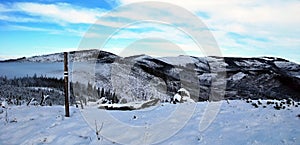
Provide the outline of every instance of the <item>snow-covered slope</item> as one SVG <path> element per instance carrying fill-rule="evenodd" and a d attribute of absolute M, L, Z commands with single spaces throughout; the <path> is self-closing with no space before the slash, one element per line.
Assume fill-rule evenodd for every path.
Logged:
<path fill-rule="evenodd" d="M 174 96 L 178 89 L 185 88 L 191 93 L 191 98 L 196 101 L 211 100 L 219 100 L 216 98 L 211 98 L 213 95 L 223 94 L 224 90 L 226 95 L 218 99 L 257 98 L 272 99 L 292 98 L 295 100 L 300 100 L 300 77 L 300 65 L 280 58 L 268 57 L 251 58 L 219 57 L 202 57 L 184 56 L 156 58 L 145 55 L 134 56 L 123 58 L 108 52 L 96 50 L 86 50 L 82 51 L 70 52 L 71 67 L 72 81 L 86 84 L 90 83 L 96 86 L 116 93 L 119 99 L 125 98 L 127 101 L 148 100 L 151 98 L 159 98 L 164 101 L 169 99 Z M 4 62 L 0 64 L 1 75 L 20 76 L 33 75 L 34 72 L 38 72 L 38 75 L 45 73 L 49 76 L 63 77 L 62 53 L 53 54 L 28 58 L 17 60 L 13 63 Z M 60 62 L 58 68 L 54 68 L 53 72 L 49 70 L 54 63 L 52 62 Z M 18 67 L 5 67 L 8 65 L 15 65 L 17 61 Z M 28 67 L 36 65 L 37 66 L 42 64 L 47 67 Z M 19 68 L 25 68 L 21 72 Z M 27 67 L 22 67 L 23 63 Z M 88 97 L 93 99 L 93 96 Z"/>
<path fill-rule="evenodd" d="M 225 95 L 224 98 L 234 99 L 241 98 L 257 98 L 271 99 L 275 98 L 279 99 L 286 98 L 292 98 L 299 101 L 300 91 L 299 89 L 300 85 L 300 65 L 283 59 L 270 57 L 266 60 L 264 57 L 260 58 L 237 58 L 227 57 L 223 58 L 217 57 L 204 57 L 202 58 L 187 56 L 156 58 L 144 55 L 140 56 L 119 59 L 107 67 L 111 68 L 111 72 L 104 75 L 99 72 L 97 82 L 101 88 L 101 86 L 108 86 L 117 90 L 121 86 L 121 92 L 133 92 L 129 96 L 143 97 L 143 94 L 147 94 L 147 96 L 162 96 L 162 100 L 166 99 L 167 97 L 162 94 L 173 96 L 180 87 L 187 88 L 191 94 L 191 98 L 198 101 L 211 99 L 211 91 L 212 87 L 222 88 L 224 86 Z M 159 95 L 146 92 L 152 89 L 157 91 Z M 216 90 L 217 93 L 222 93 L 222 90 Z M 219 75 L 225 75 L 223 79 Z M 110 81 L 116 81 L 113 83 Z"/>
<path fill-rule="evenodd" d="M 91 49 L 89 50 L 73 51 L 69 52 L 70 56 L 69 57 L 72 62 L 74 61 L 77 62 L 94 61 L 102 59 L 108 60 L 110 59 L 113 61 L 117 56 L 113 54 L 108 52 L 102 51 L 95 49 Z M 62 53 L 56 53 L 52 54 L 38 56 L 35 56 L 31 57 L 12 60 L 9 60 L 9 62 L 63 62 L 64 60 L 64 54 Z M 2 61 L 5 62 L 7 61 Z"/>
<path fill-rule="evenodd" d="M 205 109 L 209 102 L 201 102 L 197 103 L 194 113 L 187 122 L 177 122 L 181 119 L 172 120 L 176 123 L 183 124 L 183 128 L 174 134 L 169 138 L 165 138 L 160 142 L 156 144 L 172 145 L 193 144 L 205 144 L 209 145 L 214 144 L 219 145 L 242 144 L 248 145 L 259 144 L 272 145 L 276 144 L 297 145 L 300 141 L 300 128 L 298 127 L 300 119 L 297 115 L 300 114 L 300 107 L 292 107 L 282 110 L 276 110 L 270 105 L 266 105 L 266 108 L 261 107 L 266 103 L 256 108 L 244 101 L 237 100 L 235 101 L 229 101 L 229 105 L 226 101 L 221 102 L 220 110 L 211 124 L 205 130 L 199 131 L 199 124 L 204 115 Z M 95 120 L 91 120 L 92 124 L 90 127 L 85 120 L 92 119 L 87 116 L 82 116 L 82 114 L 92 113 L 93 117 L 97 117 L 98 130 L 104 118 L 97 114 L 98 108 L 93 112 L 92 108 L 88 109 L 79 110 L 75 108 L 71 108 L 71 118 L 64 117 L 64 108 L 61 106 L 45 107 L 35 106 L 8 106 L 8 124 L 5 120 L 5 113 L 0 113 L 0 144 L 49 144 L 53 145 L 60 144 L 70 145 L 77 144 L 103 144 L 107 145 L 119 143 L 117 138 L 106 138 L 105 129 L 110 129 L 112 132 L 117 124 L 103 123 L 103 128 L 99 133 L 100 140 L 97 139 L 95 128 Z M 131 127 L 143 127 L 146 129 L 163 121 L 169 119 L 173 112 L 178 106 L 178 104 L 161 104 L 161 105 L 143 110 L 125 111 L 107 111 L 111 116 L 124 125 Z M 142 144 L 153 143 L 156 141 L 151 139 L 155 134 L 148 133 L 141 134 L 142 138 L 133 139 L 128 136 L 134 136 L 138 134 L 133 134 L 127 130 L 120 130 L 110 133 L 114 134 L 123 133 L 128 140 L 124 139 L 128 144 L 140 141 Z M 160 136 L 164 136 L 171 128 L 153 128 L 160 133 Z"/>

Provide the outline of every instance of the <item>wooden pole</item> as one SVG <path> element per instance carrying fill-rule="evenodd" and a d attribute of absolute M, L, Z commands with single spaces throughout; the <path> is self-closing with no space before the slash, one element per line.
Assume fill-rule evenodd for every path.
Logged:
<path fill-rule="evenodd" d="M 65 115 L 66 117 L 70 117 L 69 110 L 69 100 L 68 93 L 69 95 L 68 89 L 69 91 L 68 86 L 69 88 L 68 77 L 68 53 L 66 52 L 64 52 L 64 84 L 65 100 Z"/>

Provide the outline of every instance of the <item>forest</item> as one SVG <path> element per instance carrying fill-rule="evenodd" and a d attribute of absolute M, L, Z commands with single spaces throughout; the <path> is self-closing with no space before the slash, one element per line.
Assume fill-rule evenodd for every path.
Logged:
<path fill-rule="evenodd" d="M 6 100 L 8 104 L 21 105 L 27 105 L 31 104 L 44 106 L 43 105 L 64 105 L 64 80 L 61 78 L 49 78 L 51 77 L 33 75 L 33 76 L 20 77 L 8 78 L 5 76 L 0 76 L 0 100 L 2 101 Z M 70 104 L 75 105 L 80 102 L 85 104 L 89 101 L 96 101 L 103 97 L 107 100 L 107 103 L 118 103 L 119 99 L 114 91 L 107 89 L 97 87 L 91 83 L 85 84 L 78 82 L 70 82 Z"/>

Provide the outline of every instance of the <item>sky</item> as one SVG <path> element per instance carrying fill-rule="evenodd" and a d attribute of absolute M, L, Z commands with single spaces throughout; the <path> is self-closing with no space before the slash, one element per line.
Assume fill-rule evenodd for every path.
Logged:
<path fill-rule="evenodd" d="M 212 46 L 218 48 L 223 56 L 248 57 L 271 56 L 284 58 L 295 62 L 300 63 L 300 0 L 274 0 L 270 1 L 264 0 L 178 0 L 168 0 L 154 1 L 159 4 L 148 5 L 144 7 L 126 7 L 129 4 L 133 5 L 141 0 L 37 0 L 6 0 L 0 2 L 0 59 L 7 59 L 76 50 L 84 46 L 96 49 L 102 49 L 120 55 L 129 55 L 141 53 L 148 54 L 155 56 L 169 56 L 184 54 L 198 56 L 206 55 L 203 50 L 208 49 L 204 42 L 212 41 L 210 34 L 217 45 Z M 208 35 L 203 35 L 201 43 L 197 43 L 195 37 L 188 32 L 199 33 L 209 31 Z M 93 42 L 106 42 L 90 45 L 83 45 L 86 39 L 93 40 Z M 197 20 L 187 19 L 185 12 L 189 12 L 195 16 Z M 197 26 L 191 23 L 201 21 Z M 161 21 L 148 21 L 146 20 L 157 19 Z M 160 20 L 169 20 L 173 22 L 164 22 Z M 97 31 L 98 27 L 101 31 Z"/>

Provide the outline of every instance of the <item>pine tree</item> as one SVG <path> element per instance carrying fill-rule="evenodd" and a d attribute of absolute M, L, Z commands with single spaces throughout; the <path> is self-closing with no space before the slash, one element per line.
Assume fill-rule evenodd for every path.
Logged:
<path fill-rule="evenodd" d="M 98 86 L 97 91 L 97 96 L 100 100 L 101 96 L 100 92 L 101 94 L 100 89 Z"/>
<path fill-rule="evenodd" d="M 103 87 L 101 90 L 101 97 L 104 97 L 105 95 L 104 91 L 105 92 L 104 88 Z"/>
<path fill-rule="evenodd" d="M 115 93 L 115 91 L 112 96 L 113 100 L 112 102 L 115 103 L 119 103 L 119 100 Z"/>

